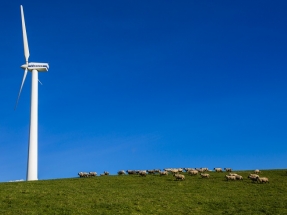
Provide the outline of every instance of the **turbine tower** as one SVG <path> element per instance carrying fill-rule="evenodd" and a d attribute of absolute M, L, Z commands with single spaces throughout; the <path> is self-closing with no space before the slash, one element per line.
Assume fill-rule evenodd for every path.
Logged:
<path fill-rule="evenodd" d="M 38 180 L 38 80 L 38 72 L 47 72 L 50 66 L 46 63 L 42 63 L 28 62 L 29 56 L 30 56 L 27 36 L 25 22 L 24 17 L 24 13 L 22 5 L 20 7 L 21 11 L 22 29 L 23 36 L 24 52 L 26 63 L 21 66 L 22 69 L 24 69 L 24 74 L 20 88 L 15 108 L 16 109 L 20 96 L 26 77 L 28 70 L 32 73 L 31 96 L 30 120 L 29 141 L 28 152 L 27 175 L 26 177 L 27 181 L 34 180 Z"/>

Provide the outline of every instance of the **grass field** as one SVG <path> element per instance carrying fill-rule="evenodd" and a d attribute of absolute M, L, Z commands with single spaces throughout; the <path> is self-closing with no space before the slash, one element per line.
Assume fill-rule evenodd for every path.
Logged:
<path fill-rule="evenodd" d="M 226 173 L 220 173 L 210 172 L 211 179 L 202 179 L 198 176 L 192 176 L 186 175 L 185 181 L 175 181 L 172 175 L 165 176 L 153 175 L 149 175 L 146 177 L 141 177 L 137 175 L 111 176 L 99 176 L 92 178 L 79 178 L 48 180 L 29 182 L 0 183 L 0 213 L 3 214 L 245 214 L 277 214 L 287 214 L 287 175 L 286 170 L 263 170 L 261 176 L 268 177 L 270 182 L 269 184 L 259 184 L 251 182 L 247 177 L 250 171 L 235 172 L 244 176 L 244 181 L 226 181 L 225 178 Z"/>

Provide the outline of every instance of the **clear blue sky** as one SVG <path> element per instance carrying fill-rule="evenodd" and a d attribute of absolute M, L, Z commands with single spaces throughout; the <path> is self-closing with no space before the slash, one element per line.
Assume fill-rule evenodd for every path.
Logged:
<path fill-rule="evenodd" d="M 30 109 L 31 74 L 28 74 L 17 109 L 14 108 L 23 74 L 20 66 L 25 63 L 21 28 L 20 5 L 24 7 L 31 62 L 49 62 L 50 70 L 46 73 L 41 73 L 39 77 L 43 85 L 39 85 L 39 179 L 76 177 L 79 171 L 109 172 L 115 174 L 118 170 L 184 167 L 230 167 L 236 169 L 263 169 L 286 168 L 287 152 L 287 41 L 287 1 L 197 1 L 193 0 L 173 1 L 162 0 L 138 1 L 127 0 L 119 1 L 55 1 L 15 0 L 2 3 L 0 9 L 0 144 L 0 181 L 25 179 L 26 174 Z"/>

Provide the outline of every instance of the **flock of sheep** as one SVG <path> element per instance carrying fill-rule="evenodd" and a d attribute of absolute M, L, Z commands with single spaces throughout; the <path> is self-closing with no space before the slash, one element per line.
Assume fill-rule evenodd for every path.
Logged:
<path fill-rule="evenodd" d="M 185 180 L 185 175 L 181 174 L 184 172 L 188 173 L 187 174 L 192 176 L 199 175 L 203 178 L 210 178 L 210 174 L 206 173 L 212 171 L 207 168 L 167 168 L 162 171 L 160 169 L 146 170 L 121 170 L 116 173 L 119 175 L 126 175 L 124 174 L 133 175 L 138 175 L 144 177 L 148 175 L 153 175 L 157 174 L 161 176 L 165 176 L 171 174 L 175 177 L 175 180 Z M 262 183 L 269 183 L 269 181 L 267 177 L 261 177 L 258 175 L 262 172 L 257 169 L 255 169 L 253 174 L 249 174 L 248 178 L 253 182 Z M 242 176 L 235 173 L 233 173 L 231 168 L 224 168 L 225 171 L 228 172 L 228 175 L 224 175 L 227 181 L 232 180 L 234 181 L 239 180 L 243 180 Z M 78 175 L 85 178 L 88 177 L 93 177 L 97 176 L 97 172 L 79 172 Z M 213 170 L 216 172 L 223 172 L 223 168 L 214 168 Z M 100 176 L 109 175 L 109 172 L 104 171 L 104 173 L 100 174 Z"/>

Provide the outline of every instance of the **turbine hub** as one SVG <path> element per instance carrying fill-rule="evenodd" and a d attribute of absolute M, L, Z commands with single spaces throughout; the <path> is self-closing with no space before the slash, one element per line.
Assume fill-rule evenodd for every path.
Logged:
<path fill-rule="evenodd" d="M 24 64 L 22 65 L 21 66 L 22 69 L 27 69 L 28 68 L 28 64 Z"/>

